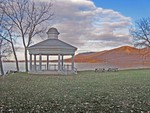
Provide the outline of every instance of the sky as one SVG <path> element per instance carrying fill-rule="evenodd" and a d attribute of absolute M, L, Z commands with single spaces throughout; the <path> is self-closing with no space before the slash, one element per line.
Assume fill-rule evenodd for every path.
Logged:
<path fill-rule="evenodd" d="M 52 0 L 53 7 L 52 8 L 54 15 L 53 20 L 48 24 L 49 28 L 52 27 L 56 27 L 60 33 L 59 38 L 59 39 L 64 41 L 78 48 L 77 53 L 86 52 L 92 52 L 105 50 L 115 48 L 122 46 L 127 46 L 125 45 L 133 46 L 132 42 L 132 38 L 129 33 L 129 29 L 134 25 L 134 22 L 144 17 L 150 17 L 150 10 L 149 3 L 150 5 L 150 0 Z M 41 0 L 40 1 L 48 2 L 51 0 Z M 32 39 L 36 41 L 36 37 Z M 45 34 L 45 40 L 47 37 Z M 46 30 L 45 33 L 46 34 Z"/>
<path fill-rule="evenodd" d="M 150 8 L 149 6 L 150 2 L 149 0 L 92 0 L 95 4 L 97 7 L 101 7 L 107 9 L 114 9 L 112 10 L 117 11 L 119 12 L 125 16 L 129 16 L 130 17 L 135 21 L 140 19 L 141 18 L 146 17 L 150 17 L 150 12 L 149 14 Z"/>

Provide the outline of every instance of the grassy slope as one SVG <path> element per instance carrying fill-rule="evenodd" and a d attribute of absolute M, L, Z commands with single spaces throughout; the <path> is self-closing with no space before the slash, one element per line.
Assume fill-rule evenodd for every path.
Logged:
<path fill-rule="evenodd" d="M 127 70 L 129 71 L 111 72 L 101 73 L 97 73 L 90 71 L 81 72 L 77 75 L 67 76 L 61 76 L 33 75 L 29 75 L 25 73 L 21 73 L 15 74 L 5 77 L 0 77 L 0 107 L 1 113 L 4 109 L 5 113 L 7 111 L 11 112 L 12 110 L 16 113 L 37 112 L 43 113 L 47 112 L 54 113 L 96 113 L 116 113 L 121 112 L 125 113 L 129 112 L 142 113 L 139 111 L 150 111 L 150 70 Z"/>

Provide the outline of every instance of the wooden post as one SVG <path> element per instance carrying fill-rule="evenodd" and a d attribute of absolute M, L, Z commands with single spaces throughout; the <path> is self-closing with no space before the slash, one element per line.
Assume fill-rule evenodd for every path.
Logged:
<path fill-rule="evenodd" d="M 36 71 L 36 55 L 34 55 L 34 71 Z"/>
<path fill-rule="evenodd" d="M 58 56 L 58 71 L 60 71 L 60 53 Z"/>
<path fill-rule="evenodd" d="M 63 55 L 62 54 L 61 65 L 61 70 L 63 70 L 63 69 L 64 65 L 63 67 L 64 63 Z"/>
<path fill-rule="evenodd" d="M 39 66 L 41 72 L 42 69 L 42 55 L 40 53 L 39 58 Z"/>
<path fill-rule="evenodd" d="M 32 71 L 32 54 L 30 54 L 30 71 Z"/>
<path fill-rule="evenodd" d="M 74 69 L 74 53 L 72 56 L 72 72 Z"/>
<path fill-rule="evenodd" d="M 47 55 L 47 70 L 49 70 L 49 55 Z"/>

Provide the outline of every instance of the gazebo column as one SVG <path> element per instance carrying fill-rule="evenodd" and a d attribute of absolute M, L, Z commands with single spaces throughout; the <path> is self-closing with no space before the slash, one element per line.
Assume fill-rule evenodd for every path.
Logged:
<path fill-rule="evenodd" d="M 39 66 L 41 72 L 42 69 L 42 55 L 40 53 L 39 58 Z"/>
<path fill-rule="evenodd" d="M 72 56 L 72 72 L 74 69 L 74 53 Z"/>
<path fill-rule="evenodd" d="M 61 70 L 63 70 L 64 61 L 63 56 L 62 54 L 61 63 Z"/>
<path fill-rule="evenodd" d="M 36 71 L 36 55 L 34 55 L 34 71 Z"/>
<path fill-rule="evenodd" d="M 60 58 L 60 53 L 58 56 L 58 70 L 59 72 L 61 68 L 60 65 L 60 61 L 61 63 Z"/>
<path fill-rule="evenodd" d="M 49 55 L 47 55 L 47 70 L 49 70 Z"/>
<path fill-rule="evenodd" d="M 32 71 L 32 54 L 30 54 L 30 71 Z"/>

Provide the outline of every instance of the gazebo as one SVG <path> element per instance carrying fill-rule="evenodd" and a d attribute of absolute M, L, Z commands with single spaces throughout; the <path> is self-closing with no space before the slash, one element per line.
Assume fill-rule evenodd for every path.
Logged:
<path fill-rule="evenodd" d="M 28 48 L 29 53 L 30 57 L 30 73 L 39 74 L 65 74 L 76 73 L 76 69 L 74 65 L 74 58 L 75 52 L 77 49 L 77 48 L 58 39 L 58 35 L 60 34 L 57 29 L 52 27 L 52 28 L 49 29 L 47 33 L 48 37 L 49 38 L 45 40 L 29 47 Z M 65 64 L 64 60 L 64 56 L 68 56 L 69 54 L 71 57 L 71 62 L 66 64 Z M 50 57 L 52 56 L 56 56 L 58 59 L 54 61 L 56 61 L 58 62 L 54 64 L 54 63 L 50 61 Z M 45 65 L 42 61 L 42 57 L 45 56 L 46 56 L 46 63 Z M 38 55 L 39 59 L 37 59 L 37 57 Z"/>

